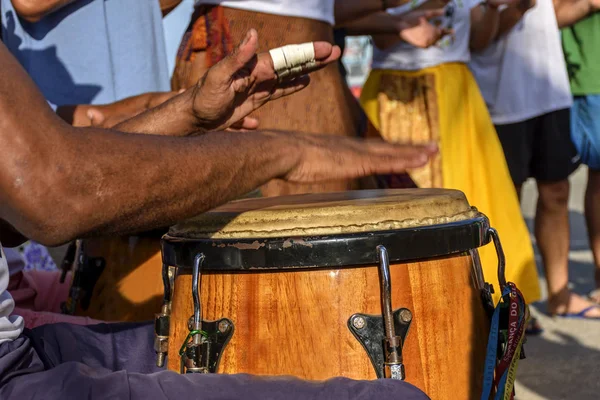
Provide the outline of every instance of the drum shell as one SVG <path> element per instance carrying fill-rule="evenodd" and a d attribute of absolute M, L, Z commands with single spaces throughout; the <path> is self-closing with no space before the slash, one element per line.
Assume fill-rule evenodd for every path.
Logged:
<path fill-rule="evenodd" d="M 91 297 L 89 307 L 84 310 L 79 306 L 76 311 L 76 315 L 85 316 L 104 321 L 150 321 L 160 309 L 162 304 L 164 289 L 161 273 L 162 264 L 160 234 L 149 234 L 145 236 L 120 236 L 90 239 L 84 241 L 86 257 L 102 257 L 105 261 L 106 265 L 94 286 Z"/>
<path fill-rule="evenodd" d="M 262 375 L 291 375 L 310 380 L 320 380 L 341 376 L 357 379 L 376 379 L 375 371 L 365 350 L 348 328 L 348 318 L 355 313 L 382 315 L 378 269 L 376 265 L 334 269 L 274 270 L 259 270 L 251 272 L 203 273 L 201 281 L 201 297 L 203 320 L 215 320 L 226 317 L 234 321 L 235 331 L 221 358 L 218 373 L 246 373 Z M 433 399 L 474 399 L 480 396 L 489 323 L 481 298 L 482 282 L 480 268 L 469 254 L 450 256 L 391 265 L 392 307 L 396 309 L 403 307 L 411 310 L 413 319 L 403 350 L 407 381 L 422 389 Z M 191 289 L 192 275 L 185 273 L 176 277 L 173 297 L 168 364 L 169 369 L 180 371 L 178 351 L 188 332 L 188 321 L 193 312 Z"/>

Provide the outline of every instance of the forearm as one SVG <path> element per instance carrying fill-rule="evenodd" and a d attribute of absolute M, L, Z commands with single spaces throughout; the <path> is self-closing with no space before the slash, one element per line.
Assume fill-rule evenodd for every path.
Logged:
<path fill-rule="evenodd" d="M 376 12 L 361 18 L 356 19 L 344 25 L 344 27 L 349 35 L 360 35 L 383 34 L 389 34 L 398 35 L 398 21 L 385 12 Z"/>
<path fill-rule="evenodd" d="M 366 15 L 383 11 L 384 4 L 384 0 L 335 0 L 335 14 L 336 26 L 344 26 L 354 20 L 362 18 Z M 410 0 L 406 0 L 407 3 Z"/>
<path fill-rule="evenodd" d="M 497 8 L 480 5 L 477 10 L 475 8 L 470 12 L 476 13 L 476 17 L 472 19 L 470 38 L 470 48 L 474 51 L 480 51 L 484 49 L 496 38 L 499 25 L 499 12 Z"/>
<path fill-rule="evenodd" d="M 516 6 L 511 6 L 513 7 L 508 7 L 501 11 L 499 17 L 499 23 L 497 33 L 495 38 L 497 39 L 507 33 L 522 19 L 525 14 L 526 10 Z"/>
<path fill-rule="evenodd" d="M 139 231 L 167 225 L 192 216 L 245 193 L 272 179 L 286 174 L 297 162 L 298 149 L 290 144 L 286 135 L 219 132 L 191 138 L 178 138 L 130 134 L 93 128 L 74 128 L 61 121 L 52 111 L 31 80 L 4 46 L 0 44 L 0 108 L 0 144 L 0 217 L 25 236 L 48 245 L 63 243 L 75 238 L 100 233 Z M 233 148 L 237 157 L 231 157 Z"/>
<path fill-rule="evenodd" d="M 22 18 L 30 22 L 36 22 L 45 16 L 77 0 L 11 0 L 16 13 Z"/>
<path fill-rule="evenodd" d="M 175 138 L 129 134 L 91 128 L 77 129 L 64 125 L 27 144 L 30 151 L 16 151 L 8 156 L 3 168 L 4 181 L 23 182 L 10 198 L 4 199 L 10 206 L 10 212 L 0 216 L 25 235 L 44 244 L 55 245 L 77 238 L 98 234 L 137 232 L 171 224 L 198 214 L 243 194 L 274 178 L 282 177 L 294 164 L 293 149 L 277 134 L 257 134 L 218 132 L 191 138 Z M 281 157 L 279 152 L 285 152 L 287 156 Z M 237 149 L 233 158 L 231 149 Z"/>
<path fill-rule="evenodd" d="M 554 0 L 554 5 L 558 27 L 563 28 L 574 24 L 596 11 L 592 6 L 589 0 Z"/>
<path fill-rule="evenodd" d="M 121 123 L 115 126 L 114 129 L 122 132 L 174 136 L 186 136 L 193 132 L 204 133 L 205 130 L 199 126 L 191 108 L 193 101 L 193 89 L 190 89 L 167 102 L 163 103 Z"/>

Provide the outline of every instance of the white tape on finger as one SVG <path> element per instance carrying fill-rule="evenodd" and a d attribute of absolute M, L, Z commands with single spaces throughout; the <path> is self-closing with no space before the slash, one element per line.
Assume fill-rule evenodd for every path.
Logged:
<path fill-rule="evenodd" d="M 314 47 L 313 42 L 296 45 L 289 45 L 270 50 L 269 52 L 272 58 L 275 71 L 279 79 L 281 79 L 291 75 L 298 75 L 304 70 L 316 66 Z"/>

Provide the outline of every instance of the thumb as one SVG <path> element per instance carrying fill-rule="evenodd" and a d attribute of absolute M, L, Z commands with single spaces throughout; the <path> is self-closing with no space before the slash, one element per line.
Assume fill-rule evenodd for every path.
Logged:
<path fill-rule="evenodd" d="M 94 127 L 101 127 L 106 120 L 106 117 L 104 113 L 98 109 L 96 108 L 90 108 L 87 112 L 87 117 L 88 117 L 90 121 L 90 125 Z"/>
<path fill-rule="evenodd" d="M 215 66 L 215 69 L 221 74 L 223 79 L 231 79 L 232 75 L 236 73 L 240 69 L 255 57 L 258 47 L 258 35 L 256 29 L 250 29 L 246 34 L 243 40 L 232 53 Z"/>

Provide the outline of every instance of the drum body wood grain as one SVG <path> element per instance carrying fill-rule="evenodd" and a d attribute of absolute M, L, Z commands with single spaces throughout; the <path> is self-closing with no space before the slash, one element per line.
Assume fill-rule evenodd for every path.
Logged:
<path fill-rule="evenodd" d="M 235 331 L 223 354 L 218 373 L 247 373 L 265 375 L 292 375 L 311 380 L 321 380 L 337 376 L 359 379 L 376 379 L 375 372 L 366 352 L 347 327 L 348 320 L 353 313 L 382 314 L 377 266 L 364 266 L 355 268 L 253 273 L 206 274 L 202 277 L 201 296 L 204 320 L 215 320 L 226 316 L 235 323 Z M 405 307 L 411 310 L 413 319 L 403 350 L 407 381 L 420 388 L 433 399 L 475 399 L 480 395 L 489 322 L 483 307 L 472 260 L 469 254 L 410 263 L 392 265 L 390 269 L 392 281 L 392 305 L 394 309 Z M 188 333 L 187 321 L 193 313 L 191 297 L 191 275 L 185 274 L 175 280 L 169 354 L 176 354 Z M 179 372 L 178 357 L 169 357 L 169 368 Z"/>
<path fill-rule="evenodd" d="M 84 309 L 79 305 L 75 314 L 105 321 L 150 321 L 161 307 L 163 292 L 163 285 L 161 275 L 162 262 L 160 250 L 160 237 L 117 236 L 110 238 L 89 239 L 84 242 L 86 256 L 91 257 L 102 257 L 105 262 L 105 267 L 94 286 L 88 308 Z"/>

